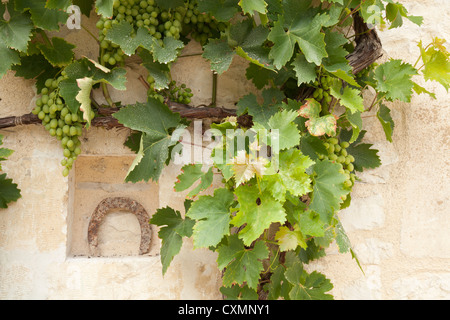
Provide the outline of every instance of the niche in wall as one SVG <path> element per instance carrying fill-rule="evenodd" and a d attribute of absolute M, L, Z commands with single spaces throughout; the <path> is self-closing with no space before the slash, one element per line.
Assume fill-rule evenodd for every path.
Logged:
<path fill-rule="evenodd" d="M 70 178 L 69 197 L 68 232 L 68 255 L 72 257 L 113 257 L 136 256 L 154 256 L 159 254 L 159 242 L 156 227 L 149 224 L 150 217 L 156 212 L 159 205 L 159 186 L 153 182 L 132 184 L 125 182 L 125 178 L 135 156 L 97 156 L 86 155 L 78 157 Z"/>

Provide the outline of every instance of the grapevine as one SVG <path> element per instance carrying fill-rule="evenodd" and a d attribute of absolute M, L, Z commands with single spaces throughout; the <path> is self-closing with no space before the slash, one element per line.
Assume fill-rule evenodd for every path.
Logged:
<path fill-rule="evenodd" d="M 105 18 L 100 18 L 96 25 L 99 30 L 99 34 L 100 48 L 101 51 L 100 56 L 100 61 L 103 65 L 112 67 L 118 64 L 124 64 L 124 54 L 123 50 L 121 50 L 119 45 L 113 43 L 105 39 L 106 32 L 112 27 L 113 22 L 110 20 Z M 114 21 L 118 20 L 113 20 Z"/>
<path fill-rule="evenodd" d="M 40 96 L 36 101 L 36 106 L 33 110 L 32 113 L 38 116 L 39 119 L 42 120 L 42 124 L 52 137 L 54 137 L 60 142 L 63 149 L 63 154 L 65 158 L 60 162 L 64 168 L 62 173 L 64 177 L 67 177 L 75 161 L 82 151 L 79 138 L 83 133 L 82 129 L 84 122 L 81 112 L 74 113 L 70 112 L 69 108 L 65 105 L 64 100 L 59 94 L 58 84 L 65 79 L 65 73 L 63 70 L 61 74 L 57 79 L 46 79 L 45 86 L 40 92 Z M 93 119 L 95 115 L 92 110 L 89 117 Z"/>
<path fill-rule="evenodd" d="M 2 7 L 2 25 L 19 26 L 16 32 L 0 32 L 1 76 L 14 69 L 17 76 L 36 80 L 38 96 L 31 116 L 27 114 L 27 123 L 40 122 L 52 137 L 60 141 L 63 152 L 63 176 L 67 177 L 82 149 L 80 137 L 97 119 L 108 127 L 123 126 L 134 132 L 126 144 L 139 155 L 126 177 L 126 182 L 158 182 L 166 166 L 184 151 L 179 134 L 188 124 L 187 119 L 195 119 L 200 108 L 191 107 L 193 94 L 188 83 L 178 83 L 172 79 L 171 69 L 188 43 L 194 41 L 201 46 L 201 55 L 209 64 L 213 76 L 212 105 L 201 110 L 215 119 L 210 128 L 224 137 L 212 150 L 208 166 L 197 163 L 184 165 L 174 185 L 175 192 L 187 192 L 184 214 L 169 207 L 159 208 L 149 221 L 160 228 L 162 271 L 166 273 L 174 257 L 180 252 L 183 238 L 191 238 L 195 249 L 205 248 L 217 254 L 217 263 L 222 275 L 221 294 L 228 299 L 331 299 L 332 283 L 321 272 L 306 272 L 304 265 L 325 255 L 325 250 L 335 241 L 341 253 L 351 252 L 353 258 L 359 263 L 336 213 L 351 204 L 351 194 L 361 172 L 381 166 L 378 150 L 364 141 L 363 115 L 370 111 L 375 111 L 388 141 L 392 142 L 395 125 L 387 102 L 410 102 L 413 94 L 435 95 L 413 81 L 419 74 L 427 81 L 436 81 L 448 90 L 450 86 L 450 55 L 443 40 L 436 36 L 428 46 L 418 45 L 419 58 L 414 66 L 395 58 L 380 64 L 382 49 L 376 28 L 370 29 L 374 5 L 382 13 L 380 27 L 400 28 L 405 18 L 421 26 L 422 18 L 409 15 L 402 4 L 386 0 L 377 1 L 370 7 L 365 0 L 345 0 L 319 3 L 307 0 L 249 0 L 245 1 L 211 0 L 133 0 L 91 1 L 97 12 L 96 23 L 99 49 L 97 57 L 75 58 L 74 45 L 47 32 L 57 30 L 66 17 L 63 12 L 72 1 L 26 1 L 10 0 Z M 239 97 L 234 110 L 219 108 L 216 100 L 218 77 L 229 70 L 235 56 L 247 60 L 248 66 L 241 74 L 260 91 Z M 147 75 L 141 77 L 147 88 L 147 101 L 124 106 L 112 101 L 107 84 L 117 90 L 126 90 L 127 56 L 137 56 Z M 91 93 L 100 84 L 108 106 L 98 105 Z M 373 89 L 375 96 L 370 106 L 365 105 L 363 95 L 367 88 Z M 215 175 L 220 177 L 222 185 L 206 195 Z M 3 14 L 7 8 L 11 18 L 8 22 Z M 13 119 L 11 126 L 23 122 Z"/>
<path fill-rule="evenodd" d="M 148 96 L 152 98 L 158 99 L 161 103 L 167 100 L 187 105 L 191 103 L 191 99 L 193 96 L 192 90 L 185 85 L 187 84 L 181 84 L 179 87 L 175 81 L 170 81 L 168 89 L 159 90 L 155 90 L 154 85 L 155 79 L 150 75 L 146 78 L 149 85 Z"/>
<path fill-rule="evenodd" d="M 183 24 L 184 22 L 183 30 L 183 34 L 190 34 L 192 38 L 198 42 L 203 45 L 207 43 L 208 39 L 220 38 L 220 33 L 225 31 L 227 27 L 227 23 L 221 22 L 216 21 L 213 16 L 209 13 L 203 13 L 198 10 L 198 4 L 197 0 L 190 0 L 185 2 L 184 15 Z"/>

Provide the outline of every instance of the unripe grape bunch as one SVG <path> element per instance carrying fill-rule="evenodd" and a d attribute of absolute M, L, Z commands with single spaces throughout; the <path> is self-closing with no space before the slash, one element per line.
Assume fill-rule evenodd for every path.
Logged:
<path fill-rule="evenodd" d="M 186 31 L 191 33 L 191 37 L 202 45 L 206 44 L 207 40 L 211 38 L 216 38 L 220 37 L 220 32 L 226 31 L 227 24 L 223 22 L 217 22 L 211 14 L 201 13 L 198 9 L 198 0 L 190 0 L 185 2 L 185 6 L 183 23 L 184 23 Z"/>
<path fill-rule="evenodd" d="M 114 24 L 126 21 L 133 26 L 131 37 L 135 36 L 138 29 L 143 27 L 162 44 L 163 37 L 172 37 L 176 39 L 180 39 L 180 34 L 182 30 L 182 22 L 184 17 L 182 15 L 183 7 L 174 11 L 161 10 L 156 4 L 154 0 L 114 0 L 113 7 L 113 16 L 111 20 L 102 16 L 96 25 L 99 30 L 99 38 L 100 46 L 102 50 L 100 60 L 106 66 L 112 67 L 123 62 L 124 58 L 124 53 L 117 45 L 105 39 L 108 30 L 112 28 Z"/>
<path fill-rule="evenodd" d="M 61 75 L 56 79 L 46 79 L 45 86 L 40 92 L 40 96 L 36 101 L 36 106 L 32 111 L 42 122 L 42 124 L 49 134 L 61 142 L 64 158 L 60 163 L 64 168 L 62 173 L 65 177 L 69 175 L 70 170 L 81 151 L 81 143 L 79 138 L 82 134 L 83 122 L 83 117 L 80 111 L 73 113 L 71 112 L 60 95 L 58 86 L 61 81 L 66 79 L 64 70 Z M 95 115 L 92 111 L 90 116 L 92 120 Z"/>
<path fill-rule="evenodd" d="M 192 90 L 184 84 L 178 86 L 175 81 L 170 81 L 168 89 L 160 90 L 155 90 L 154 85 L 155 79 L 149 74 L 147 81 L 149 83 L 150 87 L 148 91 L 148 96 L 157 99 L 162 103 L 164 103 L 165 99 L 183 104 L 189 104 L 193 95 Z"/>
<path fill-rule="evenodd" d="M 329 160 L 338 163 L 342 165 L 341 173 L 345 175 L 347 179 L 344 183 L 345 187 L 349 188 L 353 187 L 356 180 L 356 176 L 354 172 L 355 168 L 354 167 L 355 158 L 347 152 L 347 148 L 349 147 L 349 143 L 345 141 L 339 142 L 337 138 L 333 137 L 327 139 L 324 145 L 327 150 L 327 154 L 320 154 L 319 157 L 320 160 Z"/>
<path fill-rule="evenodd" d="M 332 79 L 329 75 L 325 75 L 320 78 L 320 80 L 316 80 L 313 85 L 316 89 L 313 93 L 313 98 L 321 103 L 324 111 L 328 110 L 331 102 L 332 101 L 332 97 L 330 93 L 330 88 Z"/>

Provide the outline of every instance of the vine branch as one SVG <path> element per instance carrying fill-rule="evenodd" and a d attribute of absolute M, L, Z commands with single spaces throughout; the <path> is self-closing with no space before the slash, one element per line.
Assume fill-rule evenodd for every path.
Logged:
<path fill-rule="evenodd" d="M 357 11 L 353 13 L 356 48 L 352 53 L 347 56 L 350 65 L 353 69 L 354 75 L 369 66 L 382 56 L 382 45 L 375 29 L 369 29 L 367 25 Z M 165 101 L 171 110 L 178 113 L 183 117 L 189 119 L 210 119 L 218 121 L 228 117 L 236 117 L 236 110 L 217 107 L 213 108 L 207 106 L 203 107 L 195 107 L 170 101 Z M 115 106 L 111 108 L 99 107 L 98 112 L 100 116 L 92 119 L 92 126 L 97 127 L 104 127 L 108 129 L 123 127 L 112 115 L 120 109 Z M 41 122 L 36 115 L 30 113 L 18 117 L 14 116 L 4 118 L 0 118 L 0 129 L 4 129 L 21 125 L 40 124 Z M 237 118 L 239 124 L 246 127 L 250 127 L 252 123 L 252 116 L 245 115 Z M 217 88 L 213 88 L 213 97 L 215 97 Z M 112 101 L 107 102 L 113 106 Z M 105 98 L 108 98 L 108 93 Z"/>
<path fill-rule="evenodd" d="M 229 117 L 236 117 L 236 110 L 223 108 L 199 107 L 195 107 L 170 101 L 168 103 L 171 110 L 178 113 L 183 117 L 189 119 L 216 119 L 217 121 Z M 95 127 L 102 127 L 110 129 L 123 127 L 113 115 L 116 112 L 120 110 L 120 108 L 112 108 L 98 107 L 98 113 L 100 116 L 93 119 L 91 125 Z M 42 121 L 35 114 L 30 113 L 20 116 L 15 116 L 0 118 L 0 129 L 4 129 L 22 125 L 41 124 Z M 238 117 L 238 122 L 245 127 L 251 124 L 251 117 L 246 115 Z"/>

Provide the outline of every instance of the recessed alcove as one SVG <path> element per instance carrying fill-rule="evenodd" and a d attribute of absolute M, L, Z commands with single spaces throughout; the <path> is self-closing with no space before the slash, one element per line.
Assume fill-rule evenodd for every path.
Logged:
<path fill-rule="evenodd" d="M 157 184 L 151 182 L 147 183 L 142 182 L 137 184 L 125 183 L 125 178 L 135 156 L 109 156 L 87 155 L 78 157 L 70 178 L 69 197 L 68 230 L 68 244 L 67 249 L 69 257 L 113 257 L 136 256 L 154 256 L 159 254 L 160 247 L 156 227 L 149 224 L 150 217 L 156 212 L 159 205 L 159 188 Z"/>

